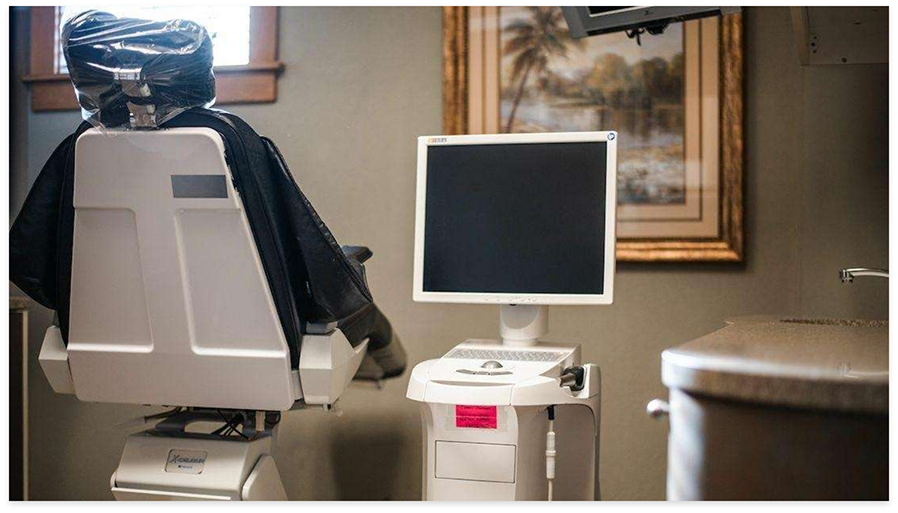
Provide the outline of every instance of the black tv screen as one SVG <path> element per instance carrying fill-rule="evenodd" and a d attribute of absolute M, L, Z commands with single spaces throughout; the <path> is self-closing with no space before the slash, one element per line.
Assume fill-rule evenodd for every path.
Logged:
<path fill-rule="evenodd" d="M 454 145 L 429 145 L 427 159 L 423 278 L 423 291 L 430 292 L 565 294 L 602 294 L 604 290 L 607 149 L 605 142 L 565 142 L 553 143 Z"/>

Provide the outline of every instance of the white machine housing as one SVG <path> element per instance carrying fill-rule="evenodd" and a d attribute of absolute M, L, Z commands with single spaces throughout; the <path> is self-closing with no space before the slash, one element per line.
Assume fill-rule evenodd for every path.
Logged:
<path fill-rule="evenodd" d="M 546 459 L 547 405 L 555 405 L 558 454 L 554 490 L 554 500 L 593 500 L 599 498 L 598 463 L 600 416 L 600 371 L 596 365 L 584 365 L 583 389 L 575 392 L 559 383 L 563 369 L 580 364 L 580 346 L 545 343 L 523 348 L 506 346 L 494 340 L 469 340 L 458 345 L 441 358 L 420 363 L 413 370 L 407 393 L 408 398 L 422 403 L 422 418 L 424 433 L 423 495 L 425 500 L 545 500 L 547 496 Z M 486 406 L 486 418 L 466 418 L 468 409 L 476 410 Z"/>
<path fill-rule="evenodd" d="M 416 302 L 498 304 L 501 340 L 466 340 L 441 358 L 420 363 L 413 370 L 406 397 L 422 403 L 424 436 L 423 495 L 426 500 L 590 500 L 600 498 L 598 473 L 600 418 L 600 369 L 594 364 L 582 364 L 580 346 L 541 342 L 548 331 L 548 305 L 611 305 L 614 291 L 616 219 L 617 132 L 604 132 L 423 136 L 418 138 L 417 184 L 413 297 Z M 424 289 L 425 240 L 428 156 L 430 147 L 445 145 L 517 145 L 586 142 L 606 144 L 606 162 L 600 172 L 604 172 L 604 223 L 601 227 L 604 244 L 604 259 L 593 265 L 602 266 L 603 286 L 601 293 L 583 294 L 566 293 L 430 291 Z M 555 412 L 554 428 L 557 454 L 550 457 L 548 410 L 550 406 Z M 571 367 L 583 369 L 582 388 L 570 386 Z M 554 458 L 555 468 L 551 495 L 549 491 L 550 458 Z M 596 212 L 582 212 L 588 217 Z"/>

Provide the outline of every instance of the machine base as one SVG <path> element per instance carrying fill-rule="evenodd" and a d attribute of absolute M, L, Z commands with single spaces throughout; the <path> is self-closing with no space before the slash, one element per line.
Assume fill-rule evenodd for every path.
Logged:
<path fill-rule="evenodd" d="M 286 500 L 287 496 L 272 456 L 274 441 L 271 435 L 266 434 L 250 440 L 236 439 L 225 439 L 216 435 L 184 433 L 175 436 L 151 431 L 128 436 L 119 466 L 111 478 L 111 490 L 117 500 Z"/>
<path fill-rule="evenodd" d="M 408 398 L 422 403 L 423 446 L 423 499 L 430 500 L 542 500 L 548 499 L 547 462 L 548 406 L 553 406 L 556 416 L 554 423 L 556 447 L 552 498 L 556 500 L 594 500 L 599 498 L 598 464 L 600 421 L 600 369 L 593 364 L 581 364 L 580 345 L 541 343 L 529 346 L 511 346 L 490 340 L 469 340 L 452 349 L 440 359 L 422 362 L 414 368 L 407 392 Z M 572 381 L 566 369 L 581 370 L 580 378 Z"/>

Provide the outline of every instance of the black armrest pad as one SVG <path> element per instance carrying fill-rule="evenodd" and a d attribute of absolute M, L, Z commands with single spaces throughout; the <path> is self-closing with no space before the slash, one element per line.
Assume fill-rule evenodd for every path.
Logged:
<path fill-rule="evenodd" d="M 337 324 L 350 343 L 354 348 L 367 338 L 368 344 L 365 359 L 370 362 L 363 362 L 365 369 L 361 369 L 357 379 L 384 379 L 401 375 L 405 370 L 407 363 L 407 357 L 398 336 L 393 331 L 390 323 L 376 305 L 372 304 L 350 318 L 342 320 Z"/>
<path fill-rule="evenodd" d="M 340 247 L 347 258 L 353 259 L 362 264 L 373 256 L 373 252 L 368 247 L 362 246 L 352 246 L 344 245 Z"/>

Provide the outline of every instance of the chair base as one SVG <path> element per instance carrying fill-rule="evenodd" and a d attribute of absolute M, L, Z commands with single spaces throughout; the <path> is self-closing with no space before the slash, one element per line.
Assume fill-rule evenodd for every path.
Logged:
<path fill-rule="evenodd" d="M 274 432 L 248 439 L 191 433 L 170 434 L 151 430 L 129 436 L 118 468 L 111 477 L 111 491 L 117 500 L 288 500 L 272 455 L 275 442 Z"/>

